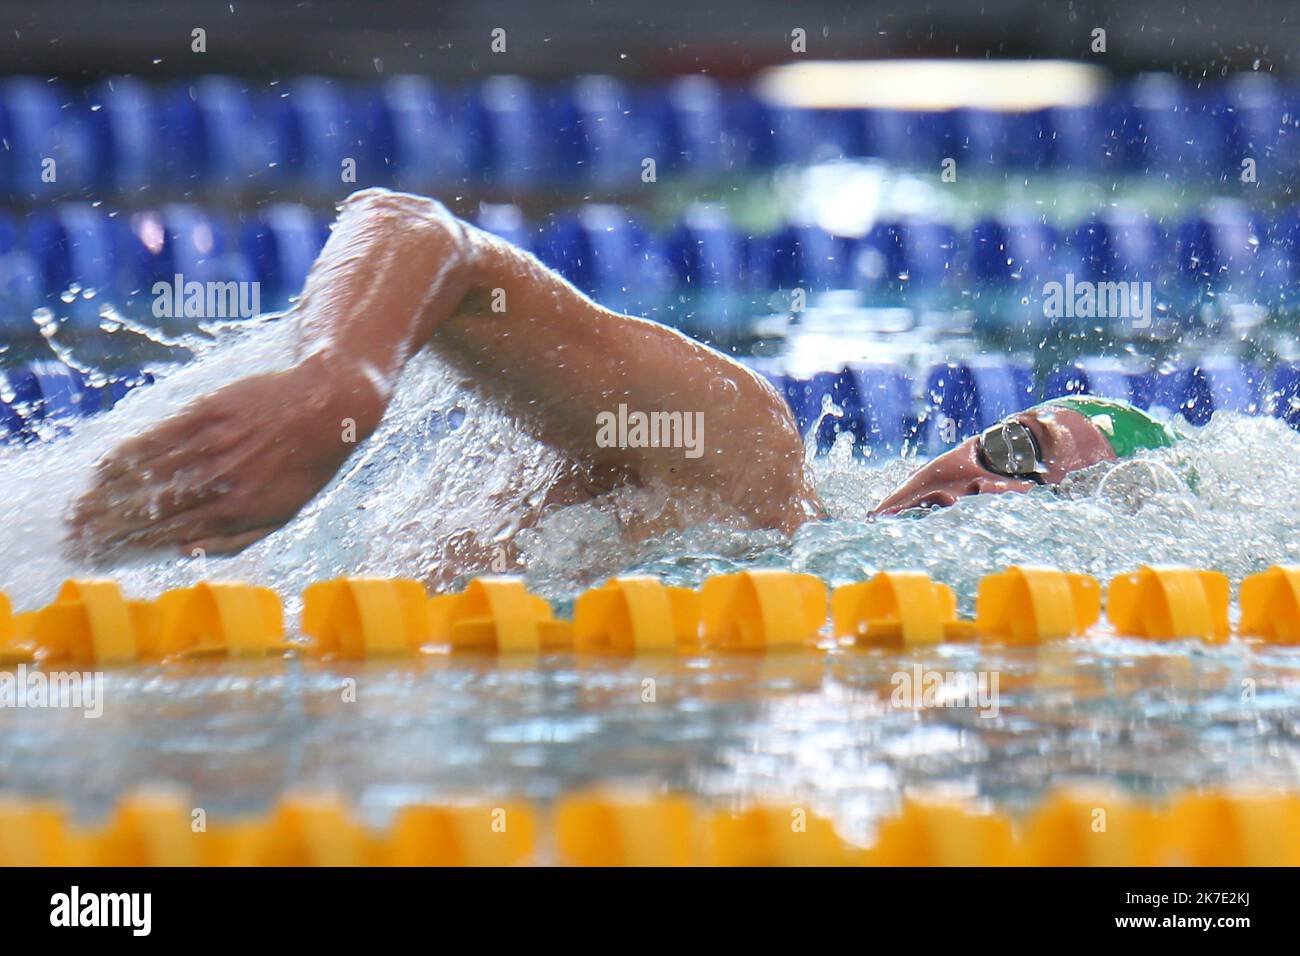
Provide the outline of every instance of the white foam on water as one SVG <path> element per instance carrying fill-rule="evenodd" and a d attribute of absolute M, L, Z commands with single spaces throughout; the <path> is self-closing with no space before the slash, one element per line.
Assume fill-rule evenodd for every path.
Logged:
<path fill-rule="evenodd" d="M 38 444 L 0 448 L 0 493 L 11 516 L 0 528 L 0 586 L 20 609 L 48 603 L 65 578 L 111 573 L 130 594 L 146 597 L 205 579 L 247 580 L 275 587 L 291 601 L 311 581 L 350 573 L 415 577 L 436 585 L 449 585 L 505 550 L 529 515 L 542 510 L 544 493 L 573 470 L 565 459 L 524 432 L 509 416 L 478 398 L 466 382 L 431 354 L 422 353 L 407 365 L 380 429 L 356 450 L 332 482 L 287 525 L 235 556 L 194 556 L 159 552 L 95 566 L 72 555 L 66 545 L 65 517 L 74 501 L 89 488 L 95 463 L 122 442 L 183 409 L 190 402 L 242 376 L 288 367 L 298 353 L 296 320 L 287 317 L 229 331 L 186 366 L 170 371 L 155 385 L 132 392 L 109 413 L 71 423 L 62 437 Z"/>
<path fill-rule="evenodd" d="M 1300 562 L 1300 517 L 1295 476 L 1300 474 L 1300 436 L 1278 419 L 1219 413 L 1202 430 L 1183 425 L 1188 440 L 1140 459 L 1099 465 L 1073 476 L 1060 489 L 970 498 L 923 516 L 871 519 L 868 511 L 913 470 L 916 462 L 897 460 L 872 468 L 852 459 L 841 446 L 811 464 L 815 480 L 833 518 L 804 525 L 789 542 L 774 541 L 770 534 L 699 528 L 653 545 L 637 567 L 683 585 L 697 584 L 705 576 L 759 564 L 815 573 L 832 585 L 864 579 L 883 569 L 920 569 L 955 588 L 964 610 L 971 611 L 980 578 L 1011 564 L 1049 565 L 1106 579 L 1145 564 L 1181 564 L 1223 571 L 1235 582 L 1272 564 Z"/>
<path fill-rule="evenodd" d="M 1105 578 L 1145 563 L 1182 563 L 1222 570 L 1235 580 L 1276 562 L 1300 562 L 1300 527 L 1293 476 L 1300 474 L 1300 436 L 1275 419 L 1220 415 L 1186 442 L 1150 456 L 1159 466 L 1101 466 L 1072 480 L 1064 490 L 973 498 L 924 518 L 868 519 L 869 509 L 917 464 L 899 459 L 875 468 L 854 460 L 843 445 L 809 465 L 833 518 L 804 526 L 793 538 L 718 522 L 645 542 L 629 541 L 620 531 L 624 511 L 653 512 L 670 498 L 664 489 L 634 489 L 588 504 L 543 508 L 546 491 L 571 470 L 563 458 L 528 435 L 510 416 L 482 401 L 456 373 L 427 353 L 408 364 L 380 429 L 358 449 L 330 485 L 287 525 L 236 556 L 196 558 L 163 552 L 96 567 L 66 554 L 64 515 L 90 482 L 94 463 L 121 442 L 237 377 L 286 366 L 294 359 L 296 328 L 291 318 L 231 332 L 155 385 L 136 390 L 108 414 L 74 423 L 73 435 L 45 444 L 0 448 L 0 492 L 7 518 L 0 527 L 0 586 L 20 609 L 48 603 L 66 577 L 112 573 L 131 594 L 146 597 L 203 579 L 244 579 L 277 588 L 290 604 L 310 581 L 351 573 L 416 577 L 439 587 L 455 586 L 487 556 L 513 545 L 530 584 L 562 605 L 595 580 L 628 569 L 658 573 L 674 583 L 692 585 L 709 575 L 755 565 L 789 567 L 818 574 L 832 584 L 861 579 L 882 568 L 920 568 L 954 587 L 968 609 L 981 576 L 1012 563 L 1048 564 Z M 1195 474 L 1195 492 L 1179 477 Z"/>

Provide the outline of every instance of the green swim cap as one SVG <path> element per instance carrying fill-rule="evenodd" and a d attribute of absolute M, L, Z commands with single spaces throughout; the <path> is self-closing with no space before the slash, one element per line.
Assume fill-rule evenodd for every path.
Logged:
<path fill-rule="evenodd" d="M 1141 450 L 1169 447 L 1185 436 L 1145 412 L 1124 401 L 1089 395 L 1069 395 L 1048 400 L 1037 407 L 1051 406 L 1070 409 L 1087 417 L 1108 440 L 1116 456 L 1120 458 L 1129 457 Z"/>

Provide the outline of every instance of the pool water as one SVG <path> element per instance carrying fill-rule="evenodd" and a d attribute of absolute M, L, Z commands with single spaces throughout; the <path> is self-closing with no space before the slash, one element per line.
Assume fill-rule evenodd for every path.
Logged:
<path fill-rule="evenodd" d="M 13 517 L 0 528 L 0 586 L 21 610 L 50 601 L 64 578 L 110 572 L 133 595 L 145 597 L 207 578 L 246 580 L 277 588 L 295 611 L 296 596 L 311 581 L 356 573 L 414 577 L 441 589 L 458 586 L 475 567 L 458 565 L 459 545 L 469 538 L 512 555 L 506 570 L 525 574 L 531 587 L 564 609 L 579 590 L 629 568 L 659 574 L 672 584 L 697 585 L 706 575 L 753 566 L 778 566 L 816 573 L 833 585 L 862 579 L 879 569 L 921 568 L 953 587 L 969 610 L 980 577 L 1014 563 L 1039 563 L 1107 578 L 1146 563 L 1212 564 L 1236 582 L 1273 564 L 1300 562 L 1300 516 L 1295 508 L 1293 475 L 1300 472 L 1300 436 L 1278 419 L 1218 412 L 1205 428 L 1185 427 L 1192 439 L 1152 454 L 1152 464 L 1105 465 L 1077 474 L 1060 490 L 973 498 L 922 519 L 868 520 L 869 510 L 919 463 L 914 457 L 869 464 L 852 455 L 847 435 L 828 455 L 814 456 L 810 441 L 808 466 L 833 518 L 805 525 L 792 539 L 719 521 L 647 542 L 630 540 L 621 530 L 631 517 L 655 513 L 671 500 L 663 488 L 630 489 L 586 505 L 541 509 L 538 492 L 567 466 L 431 355 L 422 353 L 407 367 L 384 421 L 318 496 L 288 525 L 236 556 L 120 555 L 93 565 L 69 555 L 64 543 L 67 508 L 89 484 L 95 462 L 122 441 L 234 378 L 287 365 L 296 351 L 293 319 L 269 319 L 208 345 L 194 344 L 201 356 L 154 385 L 131 392 L 112 412 L 74 422 L 70 436 L 36 446 L 0 446 L 0 491 Z M 534 527 L 519 519 L 530 512 L 540 518 Z"/>
<path fill-rule="evenodd" d="M 378 823 L 401 802 L 448 795 L 511 795 L 544 801 L 585 784 L 621 780 L 691 793 L 716 804 L 796 797 L 833 816 L 848 837 L 863 842 L 907 792 L 938 789 L 1021 814 L 1053 785 L 1087 778 L 1156 797 L 1201 784 L 1300 784 L 1300 650 L 1245 645 L 1154 644 L 1103 636 L 1015 651 L 954 645 L 915 654 L 845 650 L 825 654 L 617 660 L 552 657 L 522 663 L 460 656 L 374 664 L 196 663 L 108 671 L 103 717 L 86 721 L 77 710 L 0 710 L 0 789 L 63 799 L 85 818 L 101 817 L 121 794 L 148 780 L 187 786 L 199 806 L 217 814 L 263 811 L 286 790 L 317 786 L 339 790 Z M 1233 578 L 1300 559 L 1300 529 L 1291 477 L 1300 472 L 1300 436 L 1275 419 L 1220 416 L 1141 475 L 1115 476 L 1110 465 L 1080 476 L 1061 491 L 977 498 L 924 518 L 868 521 L 868 509 L 916 463 L 863 464 L 844 445 L 808 462 L 833 518 L 805 526 L 791 539 L 720 524 L 637 544 L 618 535 L 620 513 L 655 507 L 657 490 L 546 513 L 535 528 L 520 528 L 511 518 L 559 463 L 428 355 L 411 363 L 384 424 L 327 489 L 290 524 L 234 558 L 145 556 L 90 566 L 63 552 L 62 514 L 87 482 L 92 463 L 121 439 L 234 376 L 281 366 L 293 355 L 293 322 L 270 320 L 200 349 L 200 358 L 102 416 L 77 423 L 75 439 L 0 451 L 0 491 L 15 518 L 0 528 L 0 586 L 21 610 L 45 604 L 66 577 L 110 573 L 137 597 L 207 579 L 242 579 L 277 588 L 293 616 L 306 583 L 347 573 L 415 577 L 450 587 L 463 580 L 443 549 L 448 536 L 475 527 L 515 546 L 529 584 L 564 611 L 582 587 L 629 568 L 691 586 L 713 573 L 775 565 L 818 574 L 832 585 L 862 579 L 879 569 L 920 568 L 953 587 L 968 612 L 980 577 L 1014 563 L 1044 563 L 1105 578 L 1148 562 L 1212 565 Z M 997 714 L 968 707 L 895 707 L 892 679 L 915 666 L 997 675 Z M 357 680 L 354 703 L 341 692 L 348 677 Z M 642 701 L 646 679 L 655 681 L 655 702 Z"/>
<path fill-rule="evenodd" d="M 365 821 L 381 826 L 398 806 L 418 800 L 524 797 L 542 804 L 573 789 L 612 782 L 694 794 L 705 806 L 728 807 L 759 801 L 795 800 L 831 816 L 848 839 L 868 844 L 878 820 L 897 812 L 904 794 L 939 793 L 999 808 L 1013 817 L 1029 812 L 1050 787 L 1102 781 L 1155 800 L 1200 785 L 1294 786 L 1300 777 L 1300 651 L 1161 645 L 1101 637 L 1030 649 L 995 651 L 953 647 L 918 655 L 869 652 L 611 661 L 556 656 L 520 664 L 461 657 L 386 664 L 212 663 L 119 670 L 106 674 L 103 717 L 92 721 L 71 710 L 0 710 L 0 789 L 60 799 L 83 821 L 102 820 L 117 798 L 148 780 L 179 784 L 215 819 L 267 811 L 284 792 L 318 788 L 343 795 Z M 894 706 L 895 673 L 922 668 L 997 674 L 996 708 Z M 646 702 L 646 680 L 653 680 L 654 702 Z"/>

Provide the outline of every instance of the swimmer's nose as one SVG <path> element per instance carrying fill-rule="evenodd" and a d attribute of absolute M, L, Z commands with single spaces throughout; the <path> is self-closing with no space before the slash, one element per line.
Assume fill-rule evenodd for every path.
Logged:
<path fill-rule="evenodd" d="M 1007 483 L 987 476 L 979 476 L 968 483 L 965 494 L 969 496 L 984 494 L 996 494 L 1008 490 Z"/>
<path fill-rule="evenodd" d="M 914 506 L 931 508 L 948 507 L 956 503 L 961 496 L 954 494 L 947 490 L 941 489 L 931 492 L 921 497 Z"/>
<path fill-rule="evenodd" d="M 966 496 L 994 494 L 1001 494 L 1011 492 L 1025 492 L 1035 489 L 1036 483 L 1020 479 L 1012 479 L 983 475 L 972 480 L 968 485 L 965 492 Z"/>

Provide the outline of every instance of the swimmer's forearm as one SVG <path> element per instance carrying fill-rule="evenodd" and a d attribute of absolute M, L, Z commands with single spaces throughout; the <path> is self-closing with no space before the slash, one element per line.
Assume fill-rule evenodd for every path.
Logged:
<path fill-rule="evenodd" d="M 388 402 L 404 363 L 427 341 L 440 322 L 455 311 L 470 289 L 474 253 L 468 227 L 434 200 L 382 190 L 364 190 L 348 198 L 327 243 L 311 271 L 296 309 L 301 317 L 301 361 L 320 365 L 322 371 L 350 390 L 355 401 L 357 425 L 367 434 L 372 431 Z"/>

